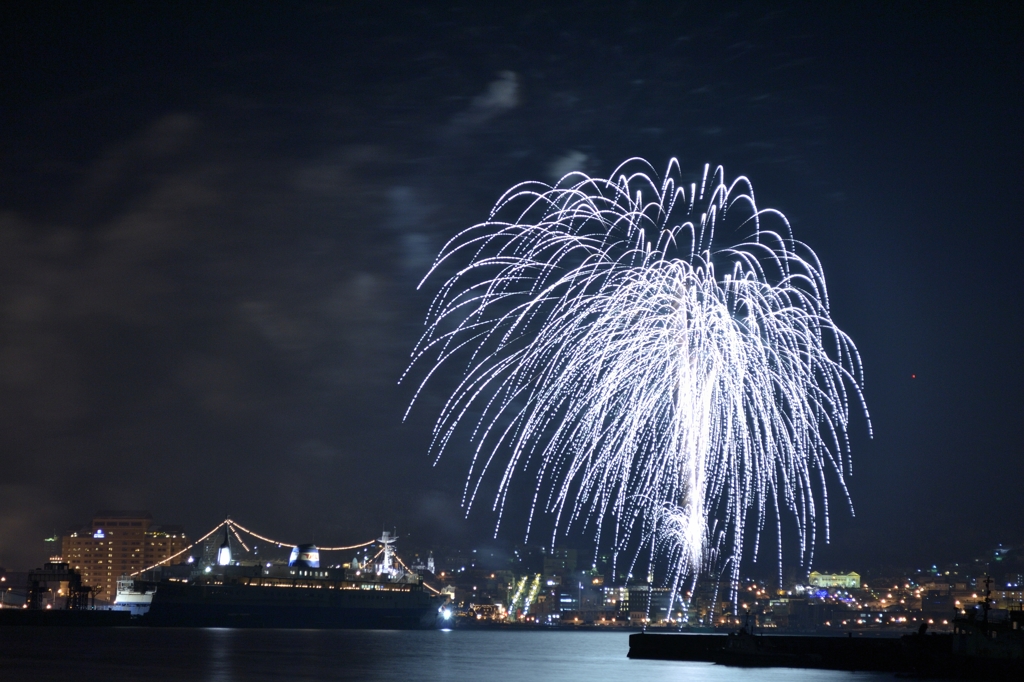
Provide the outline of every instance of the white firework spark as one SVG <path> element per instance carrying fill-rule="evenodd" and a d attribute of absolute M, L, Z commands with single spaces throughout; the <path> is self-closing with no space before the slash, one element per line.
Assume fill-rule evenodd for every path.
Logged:
<path fill-rule="evenodd" d="M 501 517 L 513 477 L 529 468 L 537 470 L 530 525 L 537 511 L 553 514 L 555 534 L 577 523 L 611 535 L 616 552 L 638 537 L 654 556 L 668 557 L 673 594 L 705 572 L 725 571 L 735 590 L 745 543 L 754 542 L 754 558 L 766 522 L 777 527 L 781 574 L 783 516 L 795 518 L 802 565 L 810 566 L 820 518 L 828 538 L 827 472 L 831 471 L 849 502 L 844 479 L 850 470 L 848 431 L 851 401 L 864 409 L 862 364 L 853 342 L 832 322 L 821 266 L 811 249 L 792 239 L 788 222 L 777 210 L 758 210 L 749 181 L 742 176 L 727 184 L 721 167 L 688 187 L 679 182 L 679 163 L 673 159 L 662 182 L 645 161 L 631 158 L 606 179 L 569 174 L 553 187 L 537 183 L 517 184 L 498 201 L 488 221 L 462 231 L 444 247 L 427 277 L 443 269 L 451 272 L 429 309 L 426 331 L 414 351 L 411 365 L 431 362 L 424 384 L 444 365 L 464 362 L 464 375 L 436 421 L 432 449 L 439 457 L 462 426 L 476 445 L 463 500 L 468 513 L 488 469 L 504 467 L 493 506 Z M 743 242 L 716 250 L 712 245 L 718 223 L 734 225 Z"/>

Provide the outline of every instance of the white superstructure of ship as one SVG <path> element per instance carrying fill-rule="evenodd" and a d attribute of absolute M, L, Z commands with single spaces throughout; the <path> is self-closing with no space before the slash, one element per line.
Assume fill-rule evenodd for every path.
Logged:
<path fill-rule="evenodd" d="M 122 575 L 117 582 L 117 590 L 112 610 L 127 611 L 136 616 L 145 614 L 151 605 L 156 588 L 153 584 L 141 581 L 137 582 L 128 575 Z"/>

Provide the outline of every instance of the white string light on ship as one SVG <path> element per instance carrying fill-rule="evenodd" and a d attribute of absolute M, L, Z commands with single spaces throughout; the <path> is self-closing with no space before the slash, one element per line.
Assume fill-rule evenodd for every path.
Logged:
<path fill-rule="evenodd" d="M 250 550 L 240 536 L 235 528 L 231 526 L 230 522 L 228 522 L 228 526 L 232 533 L 236 539 L 242 546 L 244 550 L 248 553 Z"/>
<path fill-rule="evenodd" d="M 294 547 L 298 544 L 279 541 L 258 534 L 230 519 L 226 519 L 218 524 L 211 530 L 188 546 L 176 553 L 150 566 L 130 574 L 134 577 L 168 563 L 184 554 L 209 538 L 221 528 L 227 526 L 246 552 L 251 551 L 238 533 L 239 530 L 257 539 L 282 547 Z M 318 551 L 345 551 L 359 549 L 372 545 L 377 540 L 371 540 L 366 542 L 349 546 L 327 547 L 318 547 Z M 382 552 L 378 552 L 373 558 L 377 558 Z"/>
<path fill-rule="evenodd" d="M 134 577 L 163 565 L 184 554 L 214 535 L 220 528 L 227 526 L 246 552 L 251 551 L 239 535 L 238 530 L 258 539 L 282 547 L 295 547 L 294 543 L 281 542 L 258 534 L 230 519 L 225 519 L 204 535 L 182 550 L 148 567 L 135 572 L 129 575 Z M 352 546 L 318 548 L 319 551 L 343 551 L 363 548 L 373 544 L 377 540 L 373 540 Z M 408 573 L 414 573 L 399 556 L 395 555 L 395 559 Z M 441 591 L 422 581 L 423 586 L 435 594 L 440 595 Z M 384 551 L 382 547 L 369 561 L 376 560 Z"/>
<path fill-rule="evenodd" d="M 229 519 L 225 521 L 234 528 L 236 528 L 257 539 L 282 547 L 286 546 L 291 547 L 297 546 L 297 543 L 292 543 L 275 540 L 261 535 L 252 531 L 233 520 Z M 358 549 L 372 545 L 377 540 L 371 540 L 358 544 L 349 546 L 327 547 L 316 547 L 321 552 L 328 551 L 344 551 Z"/>
<path fill-rule="evenodd" d="M 173 555 L 162 560 L 146 568 L 130 574 L 133 577 L 158 567 L 180 556 L 205 540 L 214 534 L 218 530 L 228 522 L 223 521 L 202 537 L 192 543 L 192 544 Z"/>

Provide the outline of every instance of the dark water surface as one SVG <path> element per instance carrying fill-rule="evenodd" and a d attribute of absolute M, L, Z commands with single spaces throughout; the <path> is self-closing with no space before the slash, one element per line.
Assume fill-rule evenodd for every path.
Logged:
<path fill-rule="evenodd" d="M 106 628 L 0 628 L 0 681 L 185 680 L 200 682 L 237 682 L 309 680 L 518 680 L 537 682 L 545 680 L 614 681 L 618 682 L 671 680 L 732 682 L 741 680 L 810 682 L 894 679 L 891 675 L 784 669 L 736 669 L 702 663 L 627 660 L 628 632 L 359 631 Z"/>

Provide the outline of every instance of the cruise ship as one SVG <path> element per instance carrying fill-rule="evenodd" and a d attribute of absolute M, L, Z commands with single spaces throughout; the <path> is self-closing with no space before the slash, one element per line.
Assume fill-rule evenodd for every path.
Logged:
<path fill-rule="evenodd" d="M 399 565 L 394 554 L 395 537 L 386 531 L 380 539 L 379 560 L 333 567 L 320 567 L 318 548 L 312 545 L 295 546 L 287 563 L 233 562 L 226 530 L 224 543 L 219 550 L 216 564 L 184 571 L 168 571 L 158 581 L 120 580 L 116 603 L 141 615 L 140 623 L 157 626 L 259 628 L 367 628 L 412 629 L 445 626 L 452 612 L 446 607 L 447 597 L 432 590 L 414 573 Z"/>

